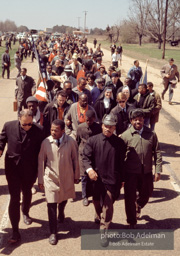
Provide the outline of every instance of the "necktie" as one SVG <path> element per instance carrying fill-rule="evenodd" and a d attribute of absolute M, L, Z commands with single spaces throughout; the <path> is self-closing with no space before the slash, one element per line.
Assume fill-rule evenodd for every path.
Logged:
<path fill-rule="evenodd" d="M 58 138 L 57 142 L 58 148 L 60 145 L 60 140 Z"/>

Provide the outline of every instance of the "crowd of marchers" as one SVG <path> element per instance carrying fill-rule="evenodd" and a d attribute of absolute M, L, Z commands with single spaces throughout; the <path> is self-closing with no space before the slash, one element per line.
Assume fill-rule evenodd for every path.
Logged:
<path fill-rule="evenodd" d="M 96 39 L 94 41 L 94 48 L 87 48 L 87 38 L 81 39 L 64 34 L 61 38 L 51 39 L 48 43 L 41 38 L 35 42 L 35 46 L 28 51 L 28 42 L 21 42 L 19 50 L 14 56 L 17 69 L 18 70 L 15 89 L 15 99 L 17 103 L 17 120 L 6 122 L 0 135 L 0 156 L 2 155 L 7 143 L 7 149 L 5 157 L 5 171 L 10 195 L 9 216 L 13 231 L 9 243 L 17 243 L 21 237 L 19 232 L 20 210 L 20 194 L 23 194 L 22 210 L 24 223 L 29 225 L 33 222 L 29 214 L 32 197 L 32 191 L 35 192 L 34 184 L 38 176 L 38 185 L 40 189 L 45 191 L 48 213 L 50 234 L 49 243 L 55 245 L 58 241 L 58 235 L 57 222 L 63 223 L 65 216 L 65 207 L 69 198 L 75 198 L 75 185 L 81 181 L 82 187 L 82 200 L 83 206 L 89 206 L 88 198 L 92 196 L 95 212 L 94 220 L 100 228 L 101 233 L 107 233 L 113 216 L 113 204 L 119 197 L 121 188 L 124 187 L 125 208 L 128 224 L 131 229 L 135 228 L 142 209 L 148 202 L 153 190 L 153 182 L 159 180 L 162 169 L 162 159 L 157 136 L 154 131 L 162 105 L 161 100 L 169 87 L 171 105 L 174 83 L 179 81 L 179 74 L 173 58 L 161 71 L 165 88 L 161 96 L 154 90 L 152 82 L 142 83 L 143 75 L 138 59 L 134 61 L 134 65 L 130 69 L 123 83 L 121 79 L 121 71 L 118 67 L 122 65 L 122 46 L 111 45 L 111 64 L 107 69 L 103 63 L 104 54 Z M 32 77 L 28 76 L 27 68 L 21 68 L 21 61 L 27 54 L 31 54 L 33 62 L 35 57 L 39 56 L 37 61 L 45 66 L 45 79 L 40 74 L 37 85 Z M 9 49 L 2 55 L 3 77 L 6 70 L 8 78 L 10 77 L 10 64 Z M 103 247 L 109 243 L 106 238 L 101 241 Z M 154 160 L 154 173 L 152 172 Z"/>

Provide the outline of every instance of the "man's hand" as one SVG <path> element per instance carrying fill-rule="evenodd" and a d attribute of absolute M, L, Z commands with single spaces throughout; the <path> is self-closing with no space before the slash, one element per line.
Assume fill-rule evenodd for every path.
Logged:
<path fill-rule="evenodd" d="M 159 173 L 155 173 L 154 180 L 154 182 L 158 182 L 160 179 L 161 174 Z"/>
<path fill-rule="evenodd" d="M 167 78 L 169 78 L 171 76 L 168 74 L 164 76 Z"/>
<path fill-rule="evenodd" d="M 70 120 L 66 120 L 65 123 L 68 127 L 71 125 L 71 121 Z"/>
<path fill-rule="evenodd" d="M 89 179 L 90 178 L 92 180 L 96 181 L 98 177 L 97 173 L 92 169 L 88 172 Z"/>
<path fill-rule="evenodd" d="M 4 151 L 0 150 L 0 158 L 2 156 L 3 152 Z"/>
<path fill-rule="evenodd" d="M 42 184 L 38 184 L 39 189 L 42 191 L 44 191 L 44 185 Z"/>
<path fill-rule="evenodd" d="M 80 180 L 78 179 L 74 179 L 74 184 L 79 184 Z"/>

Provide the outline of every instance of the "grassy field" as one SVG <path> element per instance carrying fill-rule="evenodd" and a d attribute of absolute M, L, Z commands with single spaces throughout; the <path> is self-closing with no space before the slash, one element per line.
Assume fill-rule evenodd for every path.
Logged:
<path fill-rule="evenodd" d="M 11 46 L 12 50 L 9 50 L 10 57 L 11 61 L 11 65 L 10 69 L 12 70 L 15 66 L 14 65 L 14 56 L 16 51 L 18 50 L 19 44 L 17 41 L 15 45 L 14 46 L 12 42 Z M 2 55 L 4 53 L 6 48 L 5 47 L 5 41 L 2 41 L 2 46 L 0 48 L 0 59 Z M 2 75 L 2 66 L 0 62 L 0 78 Z M 7 72 L 6 74 L 5 72 L 5 78 L 6 76 Z"/>
<path fill-rule="evenodd" d="M 174 58 L 175 62 L 175 63 L 179 68 L 180 71 L 180 46 L 172 47 L 168 44 L 166 44 L 165 60 L 162 60 L 162 48 L 160 51 L 157 47 L 157 44 L 144 44 L 140 46 L 136 44 L 122 44 L 123 50 L 123 52 L 126 56 L 131 57 L 135 60 L 135 59 L 139 59 L 141 61 L 146 62 L 146 59 L 149 59 L 149 64 L 157 68 L 161 68 L 163 64 L 167 62 L 169 58 Z M 98 40 L 98 44 L 101 43 L 101 46 L 106 49 L 110 50 L 110 45 L 111 45 L 108 40 L 107 41 L 105 37 L 100 36 L 95 38 Z M 88 40 L 89 42 L 93 42 L 94 37 L 90 36 L 89 35 Z"/>

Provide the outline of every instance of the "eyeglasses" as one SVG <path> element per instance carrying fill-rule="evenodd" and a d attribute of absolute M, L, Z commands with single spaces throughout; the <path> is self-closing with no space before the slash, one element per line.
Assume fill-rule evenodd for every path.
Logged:
<path fill-rule="evenodd" d="M 32 126 L 32 123 L 27 123 L 29 124 L 21 124 L 23 127 L 28 126 Z"/>
<path fill-rule="evenodd" d="M 125 103 L 125 101 L 117 101 L 120 103 Z"/>

